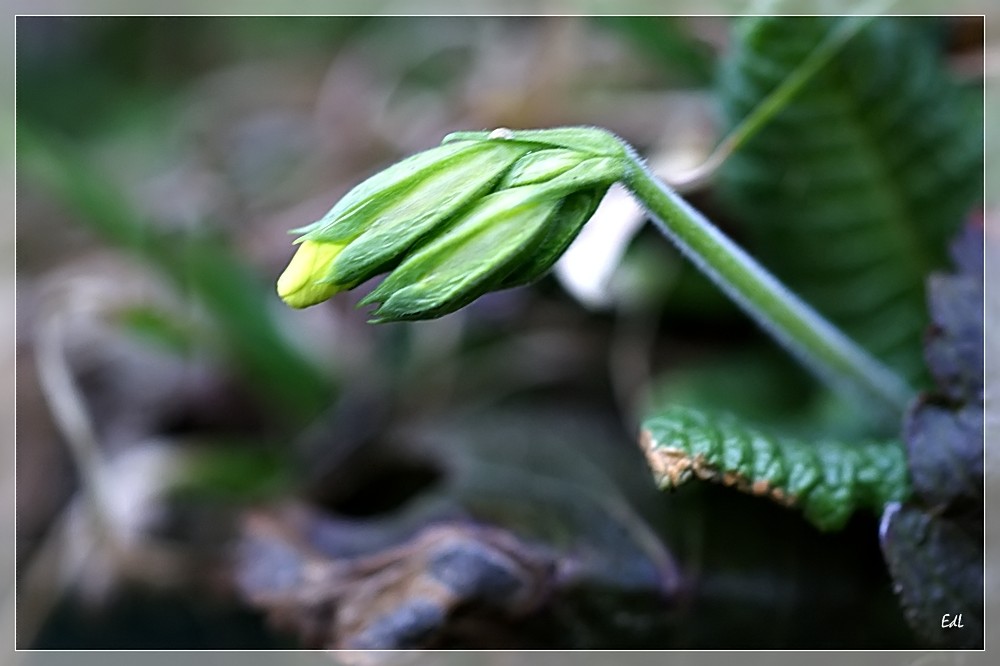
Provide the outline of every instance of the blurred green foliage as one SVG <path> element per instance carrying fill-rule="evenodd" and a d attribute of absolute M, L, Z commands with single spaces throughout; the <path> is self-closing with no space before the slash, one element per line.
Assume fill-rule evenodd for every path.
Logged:
<path fill-rule="evenodd" d="M 872 21 L 853 37 L 785 104 L 777 114 L 725 162 L 720 187 L 733 214 L 742 222 L 751 248 L 776 275 L 859 342 L 912 381 L 925 378 L 920 341 L 927 322 L 923 282 L 928 272 L 943 265 L 948 241 L 982 193 L 982 120 L 969 99 L 983 99 L 981 90 L 960 90 L 943 67 L 940 38 L 921 20 L 886 18 Z M 732 48 L 723 62 L 717 87 L 727 126 L 735 126 L 800 65 L 816 45 L 850 19 L 824 18 L 787 19 L 760 17 L 735 22 Z"/>
<path fill-rule="evenodd" d="M 695 87 L 707 86 L 711 81 L 714 73 L 714 55 L 709 45 L 698 40 L 686 27 L 682 18 L 665 16 L 603 16 L 593 18 L 598 24 L 617 31 L 634 45 L 636 49 L 660 67 L 667 76 L 679 79 L 678 83 Z"/>
<path fill-rule="evenodd" d="M 70 147 L 56 148 L 23 124 L 19 126 L 18 161 L 20 172 L 69 205 L 84 223 L 106 240 L 143 262 L 149 262 L 170 278 L 182 293 L 188 294 L 202 304 L 215 322 L 222 337 L 216 346 L 217 353 L 234 361 L 234 365 L 267 394 L 280 401 L 286 410 L 301 416 L 315 414 L 327 405 L 332 395 L 332 382 L 284 338 L 273 318 L 272 289 L 222 242 L 210 233 L 181 233 L 162 230 L 148 222 Z"/>
<path fill-rule="evenodd" d="M 216 17 L 93 17 L 83 21 L 69 17 L 18 17 L 17 74 L 19 115 L 45 131 L 77 139 L 116 134 L 138 122 L 174 124 L 179 108 L 177 97 L 193 76 L 225 65 L 272 56 L 292 57 L 296 54 L 321 50 L 333 54 L 345 38 L 368 23 L 369 17 Z"/>

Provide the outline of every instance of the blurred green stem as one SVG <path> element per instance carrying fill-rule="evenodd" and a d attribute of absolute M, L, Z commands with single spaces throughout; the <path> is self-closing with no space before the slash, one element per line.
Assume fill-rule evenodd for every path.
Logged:
<path fill-rule="evenodd" d="M 634 149 L 628 147 L 629 166 L 624 183 L 651 216 L 662 233 L 666 236 L 734 301 L 817 375 L 882 415 L 898 419 L 912 397 L 913 390 L 901 379 L 790 291 L 742 249 L 723 234 L 709 221 L 653 175 Z"/>
<path fill-rule="evenodd" d="M 739 148 L 777 115 L 802 88 L 811 81 L 813 77 L 837 55 L 845 44 L 873 20 L 874 16 L 851 16 L 841 21 L 812 52 L 784 81 L 769 94 L 735 127 L 721 141 L 704 162 L 688 172 L 677 174 L 670 182 L 671 187 L 680 191 L 691 191 L 704 185 L 716 172 L 730 155 Z"/>

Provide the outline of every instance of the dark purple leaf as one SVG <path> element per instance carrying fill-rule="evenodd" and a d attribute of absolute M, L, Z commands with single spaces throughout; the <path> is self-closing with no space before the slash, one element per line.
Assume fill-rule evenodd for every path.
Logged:
<path fill-rule="evenodd" d="M 931 325 L 926 335 L 925 358 L 938 389 L 919 398 L 906 418 L 903 431 L 914 495 L 913 503 L 887 505 L 880 533 L 881 545 L 904 610 L 917 635 L 932 645 L 955 648 L 974 648 L 983 646 L 983 507 L 984 485 L 983 322 L 983 228 L 969 225 L 951 247 L 957 273 L 932 275 L 927 282 Z"/>
<path fill-rule="evenodd" d="M 965 275 L 982 279 L 984 272 L 984 230 L 981 216 L 978 220 L 974 219 L 961 230 L 952 243 L 950 250 L 950 255 L 955 266 L 959 272 Z"/>
<path fill-rule="evenodd" d="M 956 401 L 983 401 L 984 342 L 983 297 L 983 230 L 968 227 L 952 246 L 952 253 L 959 272 L 951 275 L 934 274 L 928 280 L 928 296 L 931 324 L 926 337 L 925 355 L 928 366 L 941 391 L 950 399 Z"/>
<path fill-rule="evenodd" d="M 906 420 L 904 432 L 912 484 L 915 494 L 929 506 L 943 510 L 958 505 L 981 508 L 983 492 L 983 406 L 975 402 L 958 408 L 924 399 L 918 402 Z"/>
<path fill-rule="evenodd" d="M 980 543 L 956 524 L 946 518 L 932 515 L 913 505 L 893 503 L 887 506 L 883 516 L 880 532 L 881 545 L 907 618 L 921 639 L 934 646 L 968 649 L 982 648 L 984 641 L 983 627 L 984 601 L 983 551 Z"/>

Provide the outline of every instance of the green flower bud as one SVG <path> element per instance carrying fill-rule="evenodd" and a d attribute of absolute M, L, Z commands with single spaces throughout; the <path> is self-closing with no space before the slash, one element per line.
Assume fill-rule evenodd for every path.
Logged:
<path fill-rule="evenodd" d="M 566 127 L 538 130 L 514 130 L 500 129 L 489 132 L 461 131 L 447 135 L 442 142 L 445 145 L 455 142 L 494 140 L 501 141 L 527 142 L 550 148 L 564 148 L 593 156 L 607 157 L 621 159 L 626 157 L 627 151 L 624 143 L 613 134 L 603 129 L 595 127 Z"/>
<path fill-rule="evenodd" d="M 410 215 L 420 217 L 455 200 L 461 205 L 462 200 L 474 197 L 478 188 L 488 189 L 512 164 L 529 150 L 530 146 L 503 142 L 459 141 L 427 150 L 405 159 L 372 176 L 351 190 L 319 221 L 293 232 L 304 234 L 301 239 L 342 242 L 352 240 L 374 225 L 384 224 L 402 216 Z"/>
<path fill-rule="evenodd" d="M 504 190 L 487 196 L 442 235 L 433 239 L 410 255 L 374 290 L 362 300 L 362 304 L 379 303 L 372 319 L 381 321 L 433 318 L 457 310 L 498 284 L 511 270 L 524 252 L 544 231 L 545 223 L 558 208 L 560 200 L 539 198 L 529 191 Z"/>
<path fill-rule="evenodd" d="M 487 292 L 532 281 L 548 270 L 590 216 L 609 184 L 621 176 L 616 162 L 606 158 L 592 158 L 550 181 L 501 190 L 482 199 L 445 230 L 409 255 L 362 303 L 380 303 L 372 317 L 378 322 L 437 317 L 455 311 Z"/>
<path fill-rule="evenodd" d="M 374 315 L 378 321 L 431 318 L 456 310 L 487 291 L 531 282 L 545 273 L 572 242 L 612 183 L 624 176 L 625 146 L 609 132 L 592 128 L 562 128 L 549 130 L 466 132 L 448 135 L 442 145 L 399 162 L 355 187 L 319 221 L 299 230 L 301 247 L 278 282 L 278 294 L 292 307 L 307 307 L 390 269 L 393 273 L 362 302 L 380 304 Z"/>
<path fill-rule="evenodd" d="M 598 187 L 574 193 L 567 196 L 558 210 L 549 223 L 546 232 L 538 241 L 533 249 L 501 283 L 500 288 L 508 288 L 530 284 L 538 280 L 549 271 L 579 234 L 585 224 L 593 215 L 608 189 L 607 184 Z"/>
<path fill-rule="evenodd" d="M 378 209 L 365 218 L 365 229 L 352 240 L 335 261 L 329 278 L 338 283 L 354 286 L 392 267 L 408 249 L 470 204 L 490 192 L 505 172 L 521 157 L 531 149 L 531 145 L 499 142 L 470 143 L 459 153 L 422 171 L 419 180 L 404 191 L 378 195 Z"/>
<path fill-rule="evenodd" d="M 580 163 L 592 155 L 578 151 L 556 148 L 549 148 L 528 153 L 516 162 L 500 181 L 497 189 L 504 189 L 548 181 L 559 176 L 580 164 Z"/>
<path fill-rule="evenodd" d="M 306 307 L 325 300 L 337 292 L 351 288 L 388 268 L 419 239 L 460 210 L 489 191 L 514 162 L 530 150 L 531 145 L 500 142 L 459 142 L 438 147 L 413 156 L 379 173 L 351 190 L 323 219 L 298 231 L 304 235 L 297 241 L 302 244 L 278 287 L 279 295 L 294 307 Z M 318 252 L 316 247 L 328 244 L 338 249 Z M 302 273 L 307 264 L 314 269 L 308 277 Z M 317 255 L 330 260 L 319 263 Z"/>

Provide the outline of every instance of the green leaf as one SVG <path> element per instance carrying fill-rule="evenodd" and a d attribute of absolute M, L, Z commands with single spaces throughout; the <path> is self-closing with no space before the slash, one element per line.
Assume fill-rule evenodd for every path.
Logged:
<path fill-rule="evenodd" d="M 778 437 L 749 426 L 729 414 L 711 414 L 687 407 L 673 406 L 644 421 L 640 442 L 660 488 L 672 489 L 694 478 L 718 482 L 801 509 L 807 519 L 822 530 L 842 528 L 855 510 L 865 508 L 880 512 L 887 502 L 903 500 L 910 492 L 902 447 L 896 442 L 847 443 L 835 441 L 809 442 L 794 438 Z"/>
<path fill-rule="evenodd" d="M 960 89 L 945 73 L 937 44 L 920 21 L 880 17 L 861 28 L 787 100 L 782 108 L 727 160 L 720 174 L 722 193 L 744 226 L 753 252 L 787 284 L 869 350 L 912 380 L 922 378 L 921 336 L 927 320 L 924 304 L 924 276 L 946 260 L 946 243 L 981 192 L 982 140 L 979 118 L 970 117 Z M 820 17 L 768 17 L 737 21 L 732 48 L 722 67 L 719 91 L 727 125 L 734 126 L 749 114 L 848 19 Z"/>

